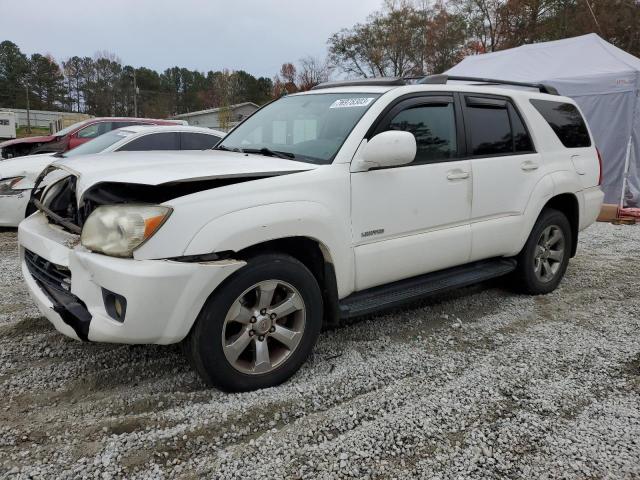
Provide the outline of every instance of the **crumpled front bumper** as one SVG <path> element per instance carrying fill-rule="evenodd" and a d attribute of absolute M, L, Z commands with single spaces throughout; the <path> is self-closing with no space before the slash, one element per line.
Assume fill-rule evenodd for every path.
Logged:
<path fill-rule="evenodd" d="M 37 213 L 20 223 L 19 238 L 23 275 L 32 297 L 43 315 L 62 333 L 73 338 L 101 342 L 137 344 L 155 343 L 166 344 L 179 342 L 187 335 L 208 296 L 230 275 L 244 265 L 242 261 L 230 260 L 201 263 L 188 263 L 165 260 L 140 260 L 115 258 L 89 252 L 78 244 L 78 237 L 48 223 L 43 214 Z M 51 292 L 47 284 L 35 278 L 25 258 L 25 252 L 31 252 L 40 258 L 70 272 L 70 290 Z M 126 315 L 122 322 L 111 317 L 107 311 L 103 289 L 126 298 Z"/>

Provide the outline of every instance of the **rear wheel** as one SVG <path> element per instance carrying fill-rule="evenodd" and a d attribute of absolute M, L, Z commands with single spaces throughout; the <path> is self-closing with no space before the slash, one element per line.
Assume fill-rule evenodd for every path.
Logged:
<path fill-rule="evenodd" d="M 322 317 L 322 299 L 320 289 L 314 276 L 302 263 L 286 255 L 270 254 L 256 257 L 250 260 L 247 265 L 233 275 L 210 296 L 202 310 L 187 341 L 192 363 L 203 379 L 210 385 L 229 391 L 247 391 L 276 385 L 286 380 L 296 372 L 310 354 L 320 332 Z"/>
<path fill-rule="evenodd" d="M 518 257 L 518 264 L 516 275 L 518 289 L 526 293 L 537 295 L 549 293 L 557 288 L 566 271 L 571 254 L 572 232 L 568 219 L 563 213 L 554 209 L 546 209 L 541 214 L 536 223 L 524 248 Z"/>

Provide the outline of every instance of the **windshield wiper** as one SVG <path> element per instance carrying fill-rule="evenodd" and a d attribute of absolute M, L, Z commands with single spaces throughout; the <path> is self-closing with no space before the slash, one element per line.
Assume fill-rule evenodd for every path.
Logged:
<path fill-rule="evenodd" d="M 289 152 L 277 151 L 272 150 L 266 147 L 258 149 L 244 149 L 244 153 L 257 153 L 261 154 L 265 156 L 269 156 L 276 157 L 284 159 L 295 159 L 295 154 Z"/>
<path fill-rule="evenodd" d="M 231 152 L 244 153 L 244 150 L 240 148 L 230 148 L 223 145 L 220 145 L 214 148 L 216 150 L 227 151 Z"/>

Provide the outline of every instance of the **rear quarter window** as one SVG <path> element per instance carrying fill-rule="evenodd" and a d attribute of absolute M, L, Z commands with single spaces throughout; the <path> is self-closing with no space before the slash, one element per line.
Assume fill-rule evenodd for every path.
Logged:
<path fill-rule="evenodd" d="M 581 148 L 590 147 L 592 143 L 585 121 L 576 106 L 568 103 L 531 99 L 531 103 L 547 122 L 555 133 L 563 145 L 567 148 Z"/>
<path fill-rule="evenodd" d="M 190 132 L 180 132 L 181 142 L 181 150 L 204 150 L 213 148 L 217 144 L 220 139 L 218 136 L 200 133 Z"/>

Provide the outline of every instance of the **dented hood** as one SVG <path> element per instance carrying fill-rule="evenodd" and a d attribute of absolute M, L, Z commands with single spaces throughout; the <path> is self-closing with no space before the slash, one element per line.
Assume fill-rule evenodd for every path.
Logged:
<path fill-rule="evenodd" d="M 155 185 L 222 178 L 272 176 L 315 169 L 318 165 L 266 156 L 214 150 L 207 151 L 159 152 L 117 152 L 108 154 L 90 155 L 77 158 L 59 160 L 53 164 L 69 171 L 78 177 L 77 186 L 77 193 L 79 197 L 89 188 L 98 183 L 107 182 Z"/>
<path fill-rule="evenodd" d="M 34 143 L 45 143 L 53 141 L 57 137 L 50 135 L 48 136 L 38 136 L 18 138 L 5 141 L 0 144 L 0 149 L 8 146 L 17 144 Z"/>

